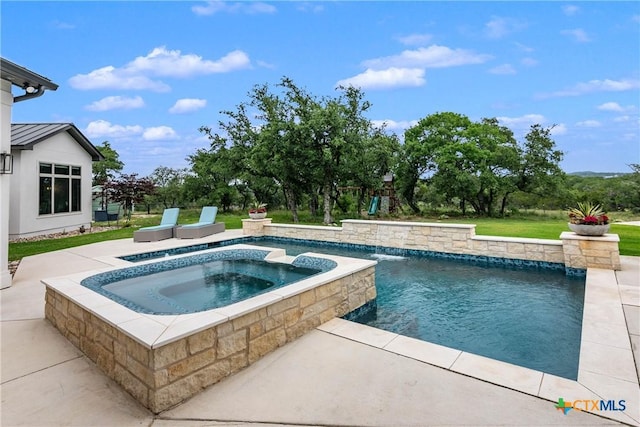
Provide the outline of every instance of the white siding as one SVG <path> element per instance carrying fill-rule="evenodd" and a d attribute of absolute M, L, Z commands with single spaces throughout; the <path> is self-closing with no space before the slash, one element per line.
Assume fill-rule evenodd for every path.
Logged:
<path fill-rule="evenodd" d="M 92 162 L 90 154 L 79 145 L 72 136 L 66 132 L 62 132 L 34 145 L 33 150 L 13 151 L 16 156 L 14 166 L 14 172 L 11 189 L 11 209 L 9 229 L 9 237 L 13 238 L 75 230 L 81 226 L 90 227 L 91 221 L 91 196 Z M 48 215 L 39 215 L 39 163 L 49 163 L 81 167 L 82 190 L 81 197 L 81 211 Z"/>

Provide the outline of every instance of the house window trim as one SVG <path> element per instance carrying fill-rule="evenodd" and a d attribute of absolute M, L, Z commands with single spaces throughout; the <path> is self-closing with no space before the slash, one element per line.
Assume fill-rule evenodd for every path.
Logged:
<path fill-rule="evenodd" d="M 45 217 L 62 216 L 82 213 L 82 166 L 75 164 L 65 164 L 61 163 L 40 161 L 38 164 L 38 217 Z M 67 210 L 59 212 L 55 212 L 56 208 L 56 194 L 55 190 L 56 186 L 56 178 L 61 180 L 66 179 L 66 195 L 67 193 L 66 204 Z M 48 213 L 43 213 L 41 208 L 43 201 L 41 197 L 43 193 L 42 184 L 42 178 L 50 178 L 50 185 L 48 201 L 49 205 Z M 56 173 L 56 167 L 58 170 L 66 168 L 67 173 Z M 74 204 L 74 189 L 78 192 L 77 197 L 77 203 Z M 51 172 L 42 172 L 43 166 L 47 169 Z M 74 205 L 78 208 L 73 211 Z"/>

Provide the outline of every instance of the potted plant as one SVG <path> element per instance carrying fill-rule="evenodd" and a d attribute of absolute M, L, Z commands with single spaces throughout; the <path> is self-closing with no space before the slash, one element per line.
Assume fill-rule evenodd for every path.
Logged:
<path fill-rule="evenodd" d="M 257 201 L 253 203 L 248 212 L 251 219 L 262 219 L 266 217 L 267 213 L 266 204 Z"/>
<path fill-rule="evenodd" d="M 591 236 L 601 236 L 609 230 L 609 218 L 598 204 L 594 204 L 590 202 L 585 202 L 583 203 L 578 203 L 577 208 L 571 208 L 568 210 L 569 222 L 569 228 L 577 234 Z"/>

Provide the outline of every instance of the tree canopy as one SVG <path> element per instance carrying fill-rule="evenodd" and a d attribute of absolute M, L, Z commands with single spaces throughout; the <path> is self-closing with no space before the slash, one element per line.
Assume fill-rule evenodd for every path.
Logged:
<path fill-rule="evenodd" d="M 104 141 L 101 145 L 96 146 L 96 147 L 104 157 L 104 160 L 93 162 L 92 166 L 93 180 L 93 185 L 103 185 L 108 181 L 115 178 L 115 173 L 119 173 L 124 168 L 124 164 L 121 160 L 120 162 L 118 153 L 113 149 L 108 141 Z"/>
<path fill-rule="evenodd" d="M 216 204 L 226 211 L 238 208 L 245 209 L 254 202 L 266 203 L 270 208 L 287 207 L 296 223 L 299 210 L 307 210 L 327 224 L 333 223 L 333 214 L 360 214 L 367 199 L 383 190 L 385 175 L 390 174 L 395 178 L 394 186 L 403 203 L 418 215 L 425 209 L 454 208 L 479 215 L 504 215 L 510 207 L 565 208 L 579 201 L 589 199 L 607 209 L 640 209 L 640 165 L 630 164 L 632 172 L 623 177 L 589 178 L 565 175 L 559 166 L 563 156 L 552 137 L 553 126 L 534 124 L 520 140 L 494 117 L 474 121 L 459 112 L 438 112 L 426 116 L 405 131 L 403 139 L 366 117 L 372 107 L 360 89 L 340 86 L 332 96 L 315 96 L 285 76 L 276 85 L 258 84 L 249 91 L 246 99 L 233 109 L 224 112 L 216 128 L 202 126 L 199 130 L 209 138 L 209 146 L 188 155 L 189 169 L 176 169 L 160 166 L 147 178 L 140 180 L 134 175 L 115 176 L 124 166 L 107 140 L 99 148 L 106 160 L 94 163 L 94 183 L 105 183 L 126 204 L 141 203 L 140 194 L 148 194 L 144 199 L 148 210 L 152 207 Z"/>
<path fill-rule="evenodd" d="M 311 209 L 315 209 L 320 197 L 324 223 L 333 223 L 332 209 L 339 195 L 339 187 L 351 182 L 363 187 L 364 192 L 381 184 L 383 175 L 391 170 L 393 155 L 397 147 L 397 139 L 386 135 L 363 116 L 370 106 L 359 89 L 340 87 L 338 96 L 317 98 L 285 76 L 274 88 L 266 84 L 255 86 L 248 95 L 249 100 L 237 106 L 236 111 L 223 111 L 228 121 L 220 121 L 219 128 L 225 133 L 215 133 L 208 127 L 200 128 L 212 141 L 209 151 L 200 150 L 190 158 L 197 181 L 226 162 L 225 171 L 230 171 L 233 176 L 225 176 L 219 185 L 246 185 L 260 200 L 275 198 L 272 188 L 280 189 L 284 200 L 295 221 L 299 218 L 297 211 L 303 200 L 307 200 Z M 251 117 L 247 111 L 256 111 Z"/>
<path fill-rule="evenodd" d="M 147 178 L 138 178 L 137 174 L 122 174 L 121 176 L 106 183 L 105 188 L 108 194 L 110 200 L 120 203 L 123 207 L 125 218 L 130 222 L 132 210 L 135 204 L 143 202 L 145 196 L 151 195 L 155 191 L 155 187 L 152 181 Z"/>
<path fill-rule="evenodd" d="M 410 207 L 418 214 L 419 208 L 415 201 L 416 188 L 421 181 L 427 182 L 450 201 L 457 200 L 464 214 L 468 203 L 477 214 L 493 216 L 499 204 L 500 215 L 504 213 L 508 196 L 516 191 L 528 192 L 545 191 L 552 187 L 563 176 L 558 164 L 563 154 L 555 149 L 555 142 L 550 137 L 550 130 L 537 125 L 532 126 L 523 143 L 519 145 L 511 130 L 503 126 L 494 118 L 484 118 L 475 123 L 462 114 L 443 112 L 427 116 L 405 132 L 405 140 L 398 169 L 400 190 Z"/>

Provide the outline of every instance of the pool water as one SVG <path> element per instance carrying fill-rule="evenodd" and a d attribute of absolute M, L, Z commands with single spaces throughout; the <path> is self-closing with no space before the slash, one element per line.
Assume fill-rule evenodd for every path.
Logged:
<path fill-rule="evenodd" d="M 143 308 L 139 311 L 157 314 L 174 314 L 198 312 L 228 305 L 303 279 L 320 272 L 318 269 L 252 259 L 225 259 L 205 262 L 140 276 L 126 278 L 102 285 L 102 290 Z"/>
<path fill-rule="evenodd" d="M 265 239 L 251 244 L 284 248 L 289 256 L 308 251 L 362 258 L 374 258 L 378 260 L 376 268 L 377 310 L 357 320 L 361 323 L 396 333 L 571 379 L 577 378 L 585 284 L 584 277 L 567 276 L 563 271 L 512 268 L 480 265 L 438 258 L 389 256 L 371 251 L 346 249 L 324 245 L 299 245 Z"/>

